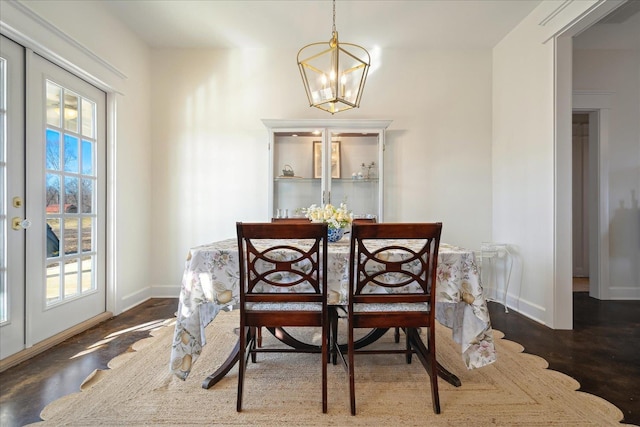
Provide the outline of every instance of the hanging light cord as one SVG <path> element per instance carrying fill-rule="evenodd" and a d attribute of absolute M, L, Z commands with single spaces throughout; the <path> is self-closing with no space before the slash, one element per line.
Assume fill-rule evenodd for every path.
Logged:
<path fill-rule="evenodd" d="M 336 22 L 335 24 L 336 18 L 336 13 L 335 0 L 333 0 L 333 23 L 332 32 L 335 33 L 336 31 Z"/>

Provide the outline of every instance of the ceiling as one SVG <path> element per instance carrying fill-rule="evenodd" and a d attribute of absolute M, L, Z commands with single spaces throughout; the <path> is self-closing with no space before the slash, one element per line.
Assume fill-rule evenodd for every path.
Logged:
<path fill-rule="evenodd" d="M 268 48 L 298 49 L 309 43 L 330 40 L 333 13 L 331 0 L 111 0 L 101 3 L 152 48 Z M 539 4 L 542 0 L 336 0 L 336 27 L 341 41 L 358 44 L 368 49 L 382 48 L 435 49 L 479 49 L 492 48 Z M 574 47 L 585 49 L 640 49 L 640 0 L 629 0 L 610 14 L 575 38 Z"/>
<path fill-rule="evenodd" d="M 577 49 L 615 49 L 640 50 L 640 0 L 629 0 L 582 33 L 575 37 L 573 46 Z"/>
<path fill-rule="evenodd" d="M 332 3 L 328 0 L 234 0 L 148 0 L 144 1 L 111 0 L 102 3 L 152 47 L 207 48 L 269 48 L 298 49 L 307 43 L 329 40 L 332 28 Z M 387 48 L 472 49 L 492 48 L 539 4 L 541 0 L 337 0 L 336 5 L 336 27 L 341 41 L 359 44 L 368 49 Z"/>

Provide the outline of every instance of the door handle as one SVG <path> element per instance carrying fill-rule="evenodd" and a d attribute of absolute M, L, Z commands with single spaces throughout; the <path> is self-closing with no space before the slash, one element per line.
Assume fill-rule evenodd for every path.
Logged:
<path fill-rule="evenodd" d="M 16 217 L 12 218 L 12 229 L 18 231 L 24 229 L 24 230 L 28 229 L 31 225 L 31 221 L 27 219 L 23 219 L 19 217 Z"/>

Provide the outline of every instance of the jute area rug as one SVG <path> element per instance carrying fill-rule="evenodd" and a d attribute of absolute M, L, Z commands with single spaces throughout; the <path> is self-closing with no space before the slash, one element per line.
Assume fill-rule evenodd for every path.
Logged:
<path fill-rule="evenodd" d="M 502 339 L 503 334 L 495 330 L 498 362 L 479 369 L 467 370 L 462 362 L 459 346 L 451 340 L 451 330 L 437 325 L 437 358 L 447 368 L 460 377 L 463 386 L 456 388 L 440 379 L 439 383 L 442 414 L 433 414 L 428 376 L 417 359 L 408 366 L 401 355 L 356 355 L 356 389 L 357 415 L 351 417 L 349 407 L 348 376 L 341 364 L 328 366 L 329 404 L 327 415 L 321 411 L 320 354 L 259 354 L 258 364 L 249 364 L 245 387 L 243 412 L 236 412 L 237 366 L 218 384 L 207 390 L 201 387 L 202 380 L 225 360 L 236 340 L 233 330 L 238 324 L 237 312 L 221 312 L 208 328 L 208 342 L 187 380 L 183 381 L 169 373 L 169 359 L 174 327 L 170 324 L 155 331 L 152 336 L 135 344 L 134 350 L 114 358 L 109 365 L 110 369 L 96 372 L 85 381 L 80 392 L 62 398 L 48 405 L 41 413 L 43 421 L 34 425 L 104 426 L 211 425 L 305 426 L 326 425 L 408 426 L 491 425 L 513 426 L 522 425 L 596 426 L 617 425 L 624 415 L 615 406 L 598 397 L 578 391 L 579 383 L 564 374 L 546 369 L 548 365 L 543 358 L 523 353 L 523 347 L 516 343 Z M 393 345 L 392 334 L 388 333 L 375 345 Z M 274 345 L 275 339 L 265 332 L 264 346 Z M 314 339 L 315 331 L 307 331 Z"/>

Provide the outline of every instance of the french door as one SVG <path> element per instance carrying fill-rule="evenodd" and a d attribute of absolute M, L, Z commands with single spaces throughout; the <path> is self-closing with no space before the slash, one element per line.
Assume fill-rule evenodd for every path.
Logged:
<path fill-rule="evenodd" d="M 23 116 L 25 136 L 6 138 L 5 147 L 8 153 L 19 152 L 4 162 L 6 192 L 3 196 L 3 243 L 7 248 L 4 258 L 5 291 L 1 294 L 5 320 L 0 327 L 2 342 L 1 358 L 42 341 L 105 311 L 105 129 L 106 125 L 105 112 L 106 96 L 102 91 L 35 54 L 20 47 L 25 57 L 22 72 L 24 85 L 7 84 L 4 92 L 23 96 L 25 108 L 16 108 L 12 100 L 5 105 L 7 118 Z M 13 135 L 14 122 L 8 119 L 4 125 L 6 135 Z M 9 40 L 2 38 L 2 58 Z M 5 341 L 10 342 L 10 350 L 5 350 Z M 7 56 L 5 63 L 14 62 Z"/>
<path fill-rule="evenodd" d="M 25 218 L 24 197 L 25 179 L 24 174 L 25 147 L 24 118 L 24 48 L 0 35 L 0 102 L 0 223 L 1 242 L 0 247 L 0 360 L 23 349 L 25 344 L 25 233 L 12 229 L 12 218 Z"/>

